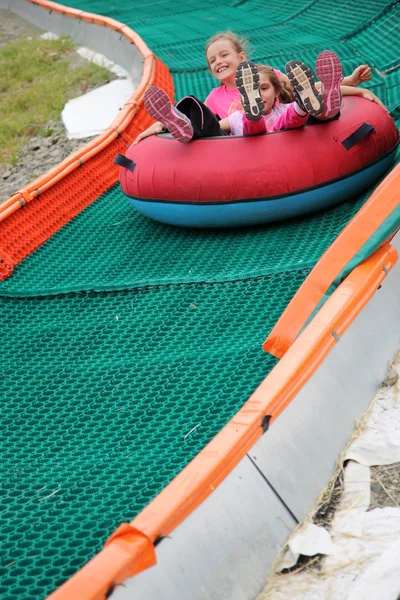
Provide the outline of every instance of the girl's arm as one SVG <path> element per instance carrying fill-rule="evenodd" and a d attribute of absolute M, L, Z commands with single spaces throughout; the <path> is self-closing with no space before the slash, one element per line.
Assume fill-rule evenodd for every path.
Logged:
<path fill-rule="evenodd" d="M 371 80 L 371 69 L 368 64 L 364 64 L 357 67 L 350 76 L 344 77 L 342 83 L 345 86 L 357 86 L 367 81 Z"/>
<path fill-rule="evenodd" d="M 344 76 L 341 85 L 349 87 L 355 87 L 367 81 L 371 80 L 371 68 L 367 65 L 361 65 L 356 68 L 350 76 Z M 321 82 L 317 81 L 315 84 L 316 87 L 319 91 L 321 88 Z"/>
<path fill-rule="evenodd" d="M 133 144 L 137 144 L 139 142 L 143 139 L 149 136 L 160 133 L 162 132 L 164 127 L 163 127 L 162 123 L 158 122 L 156 122 L 148 128 L 139 134 L 134 141 Z"/>
<path fill-rule="evenodd" d="M 349 86 L 341 86 L 340 89 L 343 96 L 348 96 L 353 95 L 363 97 L 371 101 L 376 103 L 389 113 L 388 110 L 379 98 L 371 91 L 364 88 L 360 88 Z"/>

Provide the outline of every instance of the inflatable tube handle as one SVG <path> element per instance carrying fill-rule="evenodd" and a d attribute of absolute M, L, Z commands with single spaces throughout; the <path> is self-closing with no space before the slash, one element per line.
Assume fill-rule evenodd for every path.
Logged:
<path fill-rule="evenodd" d="M 342 141 L 342 144 L 347 151 L 354 147 L 358 142 L 365 138 L 368 134 L 372 133 L 375 134 L 376 132 L 372 125 L 365 122 L 360 126 L 348 137 Z"/>
<path fill-rule="evenodd" d="M 118 153 L 115 158 L 114 160 L 114 164 L 116 164 L 122 167 L 126 168 L 132 172 L 133 172 L 135 167 L 136 167 L 136 163 L 130 159 Z"/>

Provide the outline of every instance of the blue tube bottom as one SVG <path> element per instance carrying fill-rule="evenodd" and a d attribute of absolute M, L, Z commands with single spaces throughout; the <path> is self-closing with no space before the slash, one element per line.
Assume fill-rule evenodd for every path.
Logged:
<path fill-rule="evenodd" d="M 227 204 L 204 205 L 175 203 L 171 202 L 144 201 L 128 197 L 133 206 L 142 214 L 154 220 L 168 224 L 185 227 L 212 228 L 221 228 L 247 226 L 277 221 L 291 218 L 333 206 L 363 192 L 371 186 L 389 169 L 395 157 L 395 149 L 390 154 L 362 171 L 331 184 L 298 194 L 285 196 L 278 199 L 246 201 Z"/>

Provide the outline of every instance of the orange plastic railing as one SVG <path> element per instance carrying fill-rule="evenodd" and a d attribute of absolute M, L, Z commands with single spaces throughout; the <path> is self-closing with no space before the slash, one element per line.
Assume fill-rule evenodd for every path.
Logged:
<path fill-rule="evenodd" d="M 86 12 L 68 8 L 59 4 L 45 0 L 25 0 L 55 12 L 62 13 L 69 17 L 79 19 L 115 30 L 131 42 L 142 55 L 144 61 L 142 78 L 139 86 L 108 129 L 83 148 L 70 156 L 54 168 L 19 190 L 0 206 L 0 279 L 8 278 L 16 265 L 82 210 L 101 195 L 118 180 L 119 169 L 112 161 L 118 152 L 125 153 L 127 147 L 140 132 L 154 122 L 145 110 L 143 103 L 144 92 L 151 83 L 162 87 L 173 99 L 173 82 L 168 70 L 153 54 L 141 38 L 130 28 L 115 20 Z"/>
<path fill-rule="evenodd" d="M 400 202 L 400 164 L 398 164 L 378 187 L 365 204 L 349 223 L 317 263 L 310 274 L 295 295 L 280 318 L 264 343 L 263 348 L 278 358 L 282 357 L 294 341 L 309 317 L 316 308 L 331 284 L 356 254 L 398 206 Z"/>

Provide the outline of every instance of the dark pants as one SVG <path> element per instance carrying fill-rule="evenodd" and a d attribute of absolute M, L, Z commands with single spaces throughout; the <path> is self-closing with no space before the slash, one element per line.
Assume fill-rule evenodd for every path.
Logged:
<path fill-rule="evenodd" d="M 336 120 L 340 118 L 340 111 L 338 114 L 331 118 L 326 120 L 318 119 L 310 115 L 307 122 L 308 126 L 310 124 L 324 124 L 328 122 Z"/>
<path fill-rule="evenodd" d="M 219 121 L 216 115 L 203 103 L 193 96 L 187 96 L 182 99 L 176 104 L 176 108 L 190 119 L 194 132 L 193 139 L 208 137 L 214 137 L 224 136 L 229 135 L 221 129 L 219 125 Z M 340 113 L 332 118 L 325 121 L 310 116 L 306 124 L 323 124 L 330 121 L 338 119 L 340 117 Z"/>
<path fill-rule="evenodd" d="M 218 119 L 214 113 L 203 103 L 193 96 L 187 96 L 182 99 L 176 104 L 176 108 L 190 119 L 194 132 L 193 139 L 208 137 L 215 137 L 228 135 L 220 128 Z"/>

